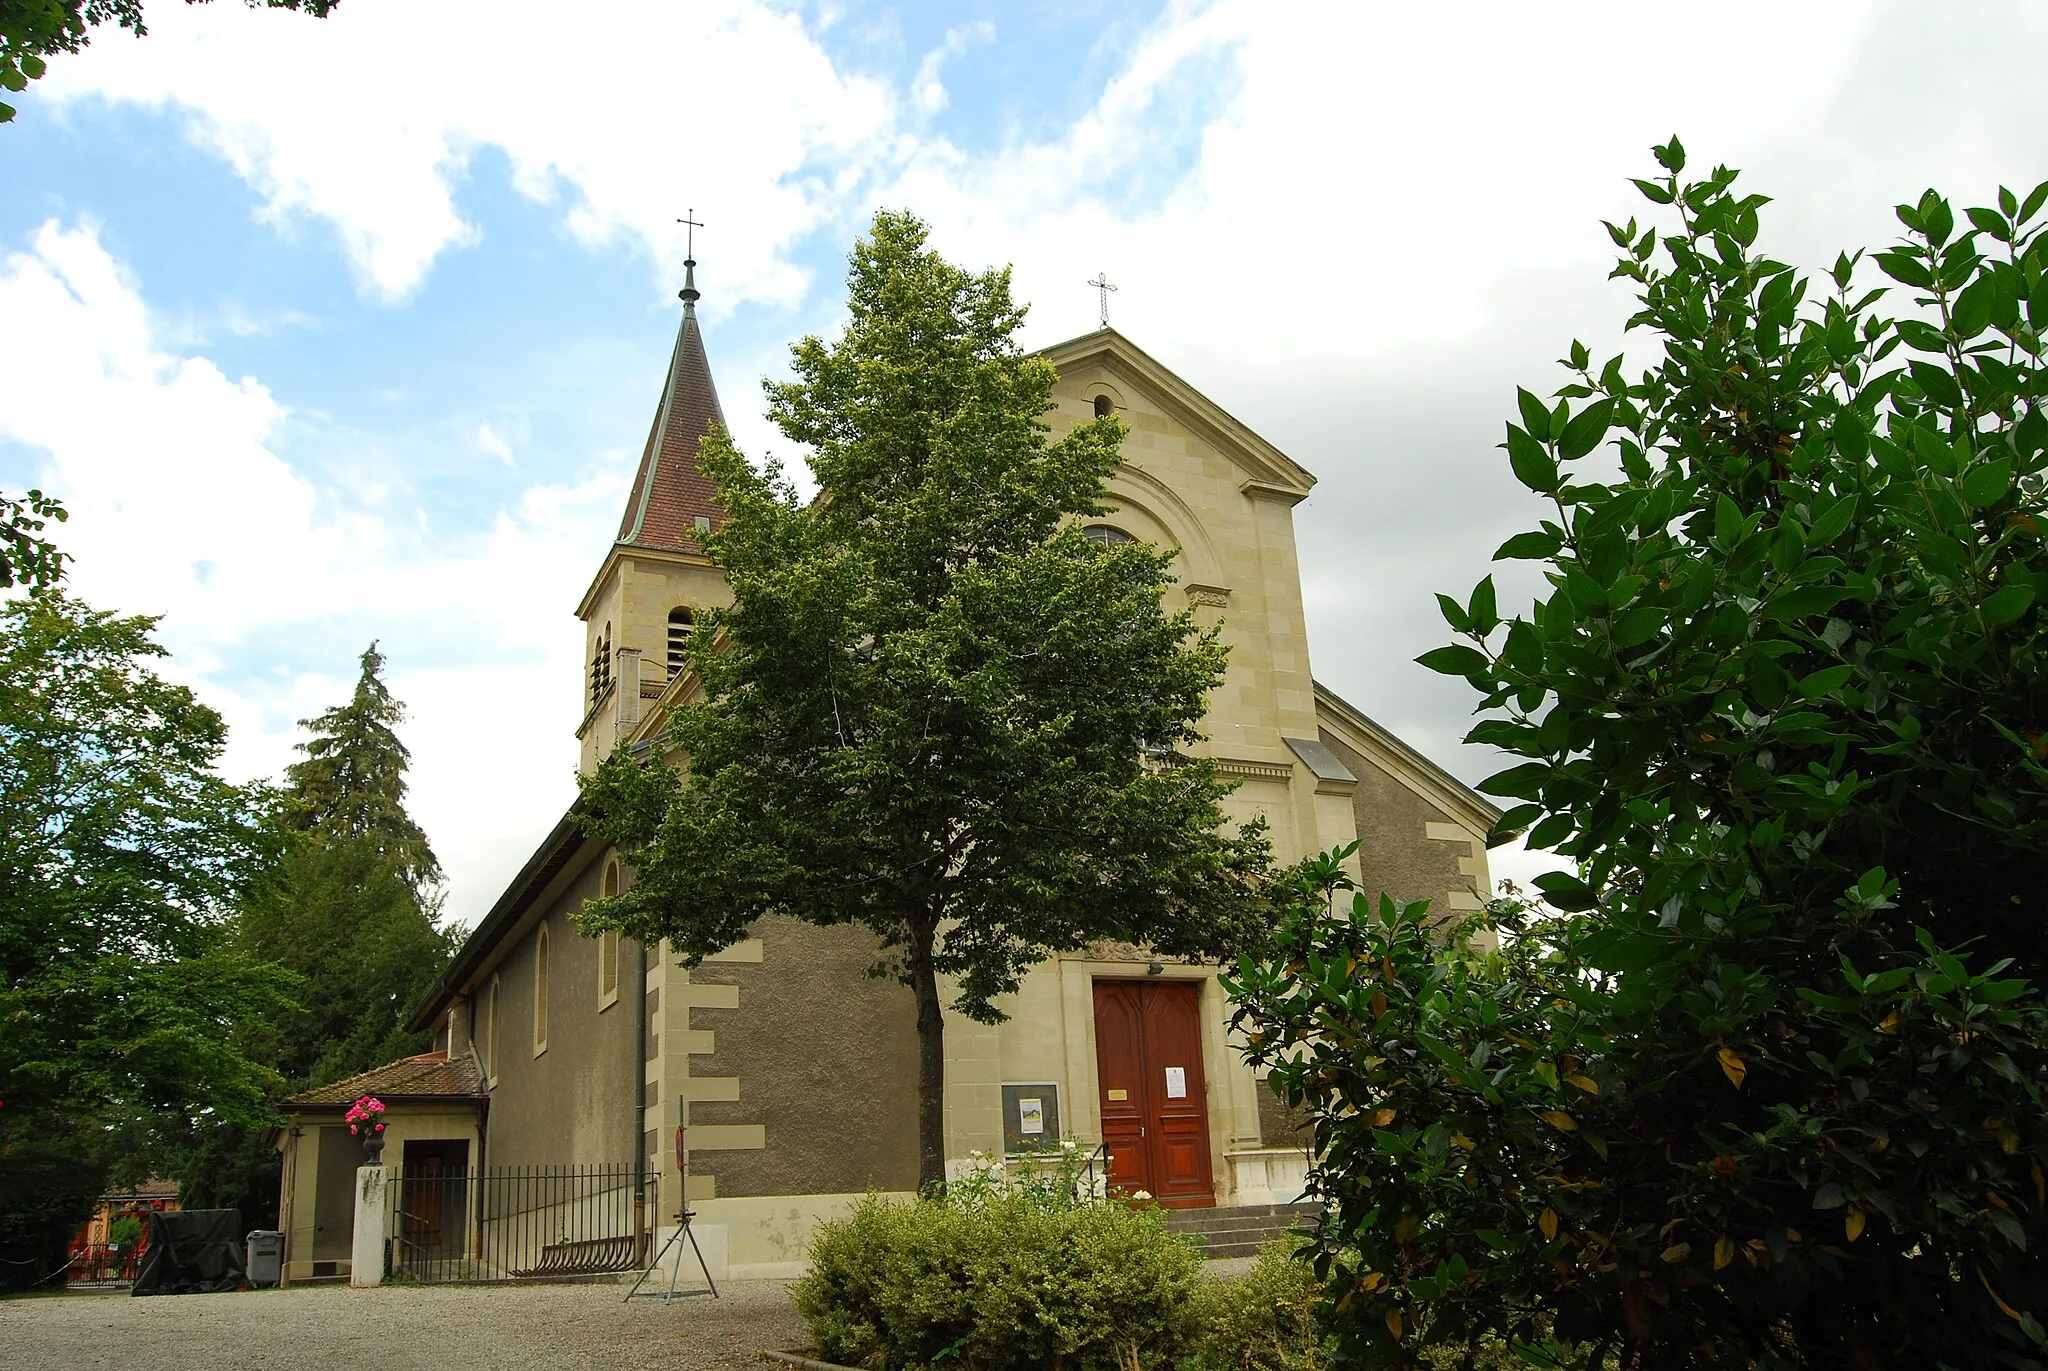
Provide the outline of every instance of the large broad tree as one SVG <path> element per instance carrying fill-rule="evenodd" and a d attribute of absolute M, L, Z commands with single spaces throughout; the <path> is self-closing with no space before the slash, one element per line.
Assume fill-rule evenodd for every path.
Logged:
<path fill-rule="evenodd" d="M 1504 820 L 1578 868 L 1538 882 L 1560 913 L 1520 924 L 1499 960 L 1436 944 L 1417 910 L 1304 904 L 1268 964 L 1244 968 L 1242 1024 L 1286 1093 L 1315 1113 L 1320 1192 L 1333 1206 L 1319 1243 L 1337 1325 L 1355 1349 L 1495 1334 L 1555 1342 L 1574 1364 L 1676 1367 L 2048 1367 L 2048 934 L 2039 909 L 2048 859 L 2048 682 L 2043 666 L 2048 537 L 2048 248 L 2040 232 L 2048 185 L 1958 214 L 1932 190 L 1897 211 L 1905 236 L 1870 260 L 1845 254 L 1820 283 L 1756 250 L 1763 197 L 1738 193 L 1729 169 L 1689 180 L 1675 139 L 1643 188 L 1657 222 L 1612 226 L 1650 367 L 1635 377 L 1573 345 L 1572 378 L 1550 401 L 1524 391 L 1505 446 L 1515 476 L 1551 503 L 1551 516 L 1496 554 L 1540 562 L 1547 585 L 1530 612 L 1502 622 L 1491 580 L 1445 611 L 1464 641 L 1422 659 L 1473 684 L 1489 717 L 1471 735 L 1519 759 L 1484 788 L 1518 802 Z"/>
<path fill-rule="evenodd" d="M 89 42 L 92 29 L 111 22 L 139 37 L 146 34 L 142 0 L 0 0 L 0 90 L 19 92 L 46 73 L 48 56 L 58 53 L 77 53 Z M 339 0 L 244 0 L 249 7 L 299 10 L 323 18 L 339 5 Z M 0 123 L 12 120 L 17 110 L 0 100 Z M 208 0 L 185 0 L 189 4 Z"/>
<path fill-rule="evenodd" d="M 163 650 L 150 639 L 151 620 L 102 614 L 50 588 L 0 605 L 0 1050 L 0 1277 L 0 1285 L 34 1285 L 62 1266 L 64 1245 L 110 1178 L 146 1175 L 186 1131 L 209 1119 L 256 1123 L 265 1118 L 278 1078 L 248 1052 L 247 1023 L 282 1008 L 289 981 L 234 947 L 229 921 L 248 884 L 267 862 L 262 791 L 229 785 L 216 770 L 226 731 L 218 715 L 149 668 Z"/>
<path fill-rule="evenodd" d="M 62 578 L 66 557 L 43 533 L 49 521 L 64 521 L 69 513 L 53 498 L 33 488 L 21 500 L 0 493 L 0 589 L 21 585 L 31 590 L 56 585 Z"/>
<path fill-rule="evenodd" d="M 954 1010 L 985 1023 L 1002 1017 L 995 1001 L 1050 952 L 1115 938 L 1178 954 L 1216 954 L 1235 946 L 1257 915 L 1255 880 L 1268 858 L 1261 828 L 1228 828 L 1217 803 L 1230 788 L 1193 749 L 1207 694 L 1222 678 L 1225 649 L 1187 615 L 1163 612 L 1171 556 L 1145 544 L 1097 545 L 1074 522 L 1100 512 L 1123 430 L 1105 418 L 1048 441 L 1054 369 L 1020 352 L 1008 270 L 969 274 L 927 248 L 925 226 L 909 214 L 881 213 L 851 257 L 848 326 L 834 345 L 809 337 L 792 350 L 797 380 L 768 386 L 770 412 L 788 438 L 808 446 L 823 495 L 805 504 L 773 467 L 761 476 L 720 433 L 707 439 L 701 463 L 718 484 L 728 521 L 708 542 L 734 597 L 692 640 L 703 698 L 673 714 L 658 755 L 615 754 L 584 785 L 594 831 L 621 844 L 638 874 L 631 891 L 593 906 L 589 923 L 670 945 L 691 962 L 739 940 L 765 914 L 871 928 L 917 1002 L 920 1180 L 944 1181 L 942 976 L 955 980 Z"/>

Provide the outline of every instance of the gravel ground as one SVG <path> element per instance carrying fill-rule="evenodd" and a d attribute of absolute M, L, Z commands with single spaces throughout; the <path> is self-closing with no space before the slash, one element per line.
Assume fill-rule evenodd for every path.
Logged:
<path fill-rule="evenodd" d="M 0 1301 L 0 1371 L 302 1371 L 311 1366 L 356 1365 L 387 1371 L 522 1371 L 540 1368 L 686 1368 L 691 1371 L 761 1368 L 760 1349 L 800 1347 L 805 1337 L 781 1282 L 747 1281 L 721 1285 L 721 1298 L 621 1301 L 626 1287 L 610 1284 L 509 1287 L 389 1287 L 361 1290 L 338 1286 L 136 1299 L 123 1294 L 78 1294 Z"/>

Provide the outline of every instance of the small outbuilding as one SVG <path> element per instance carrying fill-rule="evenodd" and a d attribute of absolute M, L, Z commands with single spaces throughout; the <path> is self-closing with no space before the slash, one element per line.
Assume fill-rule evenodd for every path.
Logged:
<path fill-rule="evenodd" d="M 350 1275 L 357 1172 L 367 1159 L 363 1138 L 352 1134 L 342 1117 L 359 1097 L 374 1096 L 386 1105 L 383 1162 L 413 1177 L 466 1175 L 481 1168 L 488 1098 L 472 1055 L 437 1051 L 404 1058 L 352 1077 L 293 1096 L 283 1105 L 288 1122 L 275 1136 L 283 1159 L 281 1227 L 285 1234 L 284 1277 L 286 1283 Z"/>

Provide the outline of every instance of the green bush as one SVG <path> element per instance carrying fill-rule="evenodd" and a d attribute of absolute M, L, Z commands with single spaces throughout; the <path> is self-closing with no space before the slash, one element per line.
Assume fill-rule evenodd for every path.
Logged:
<path fill-rule="evenodd" d="M 1194 1304 L 1201 1279 L 1201 1261 L 1189 1243 L 1169 1233 L 1157 1211 L 1106 1201 L 1057 1202 L 996 1187 L 976 1187 L 967 1194 L 897 1203 L 871 1194 L 846 1218 L 821 1224 L 812 1241 L 810 1273 L 793 1287 L 794 1304 L 805 1319 L 818 1355 L 826 1360 L 883 1371 L 957 1367 L 965 1371 L 1032 1371 L 1053 1365 L 1069 1371 L 1172 1365 L 1195 1345 Z"/>
<path fill-rule="evenodd" d="M 1339 1365 L 1337 1342 L 1323 1326 L 1318 1308 L 1325 1294 L 1310 1262 L 1298 1254 L 1300 1239 L 1289 1237 L 1268 1242 L 1243 1278 L 1203 1281 L 1193 1311 L 1195 1353 L 1177 1364 L 1176 1371 L 1319 1371 Z M 1420 1366 L 1431 1371 L 1520 1371 L 1524 1364 L 1499 1339 L 1483 1338 L 1469 1358 L 1465 1347 L 1441 1345 L 1421 1349 Z M 1395 1353 L 1366 1365 L 1392 1367 L 1408 1364 Z"/>
<path fill-rule="evenodd" d="M 1281 1237 L 1265 1245 L 1244 1278 L 1206 1280 L 1199 1289 L 1192 1316 L 1198 1352 L 1180 1371 L 1313 1371 L 1330 1365 L 1334 1346 L 1320 1328 L 1317 1309 L 1324 1292 L 1309 1263 L 1294 1256 L 1299 1240 Z"/>

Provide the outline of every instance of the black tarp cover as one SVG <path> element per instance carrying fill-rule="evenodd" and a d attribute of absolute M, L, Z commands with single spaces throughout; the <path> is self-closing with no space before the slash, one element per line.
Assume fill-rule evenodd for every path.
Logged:
<path fill-rule="evenodd" d="M 194 1210 L 149 1214 L 148 1242 L 131 1293 L 136 1296 L 167 1294 L 224 1292 L 247 1288 L 239 1210 Z"/>

